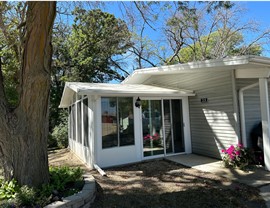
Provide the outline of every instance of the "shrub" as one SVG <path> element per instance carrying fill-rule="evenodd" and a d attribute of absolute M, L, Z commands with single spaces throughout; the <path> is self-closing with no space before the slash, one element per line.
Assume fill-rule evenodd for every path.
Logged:
<path fill-rule="evenodd" d="M 1 180 L 0 187 L 0 200 L 5 200 L 14 199 L 16 195 L 17 191 L 18 193 L 19 187 L 15 179 L 10 180 L 12 181 L 7 181 Z"/>
<path fill-rule="evenodd" d="M 60 195 L 64 197 L 76 193 L 83 185 L 83 179 L 82 175 L 83 173 L 82 169 L 78 168 L 62 167 L 50 167 L 50 183 L 46 185 L 43 185 L 42 190 L 40 190 L 44 193 L 42 194 L 49 195 L 54 191 L 58 191 Z"/>
<path fill-rule="evenodd" d="M 224 155 L 222 159 L 225 166 L 225 167 L 238 168 L 243 170 L 248 166 L 253 163 L 254 159 L 252 152 L 247 148 L 244 148 L 242 144 L 239 144 L 235 146 L 231 145 L 228 149 L 224 150 L 223 148 L 222 152 Z"/>
<path fill-rule="evenodd" d="M 44 184 L 40 189 L 36 189 L 26 186 L 18 187 L 16 180 L 6 181 L 0 180 L 0 207 L 43 207 L 48 204 L 52 201 L 61 199 L 61 197 L 69 196 L 81 190 L 84 184 L 82 175 L 83 173 L 82 169 L 78 168 L 62 167 L 50 167 L 50 180 L 49 184 Z M 56 195 L 58 199 L 53 199 Z"/>
<path fill-rule="evenodd" d="M 51 137 L 49 141 L 52 143 L 55 142 L 59 148 L 66 148 L 68 145 L 68 127 L 67 122 L 62 122 L 64 123 L 61 123 L 57 126 L 55 126 L 51 135 Z"/>
<path fill-rule="evenodd" d="M 20 188 L 17 194 L 16 195 L 16 204 L 22 205 L 25 206 L 31 206 L 35 205 L 36 199 L 36 190 L 35 192 L 34 188 L 31 188 L 25 185 L 21 187 Z"/>
<path fill-rule="evenodd" d="M 57 142 L 55 137 L 53 137 L 51 133 L 49 133 L 48 138 L 48 148 L 53 148 L 57 147 Z"/>

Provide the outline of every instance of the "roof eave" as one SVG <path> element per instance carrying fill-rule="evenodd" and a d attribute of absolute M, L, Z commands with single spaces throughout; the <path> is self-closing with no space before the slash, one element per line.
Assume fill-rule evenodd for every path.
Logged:
<path fill-rule="evenodd" d="M 127 84 L 142 83 L 146 80 L 152 75 L 156 75 L 183 73 L 191 73 L 198 72 L 198 70 L 232 70 L 239 67 L 240 66 L 244 66 L 250 64 L 265 65 L 270 66 L 270 59 L 268 58 L 256 56 L 242 56 L 238 57 L 233 57 L 221 59 L 210 60 L 204 61 L 192 62 L 184 64 L 179 64 L 167 66 L 148 68 L 136 70 L 121 83 L 123 83 Z"/>

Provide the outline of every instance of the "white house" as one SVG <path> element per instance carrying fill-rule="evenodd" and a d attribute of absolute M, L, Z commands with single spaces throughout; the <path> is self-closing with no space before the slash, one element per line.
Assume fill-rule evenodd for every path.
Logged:
<path fill-rule="evenodd" d="M 194 153 L 217 158 L 221 158 L 221 150 L 228 147 L 232 144 L 242 143 L 246 146 L 251 146 L 250 133 L 254 125 L 262 121 L 263 137 L 263 144 L 266 170 L 270 170 L 270 140 L 269 93 L 268 84 L 270 73 L 270 58 L 254 56 L 243 56 L 229 58 L 158 67 L 136 70 L 120 84 L 78 83 L 67 82 L 62 96 L 60 107 L 69 109 L 69 145 L 71 150 L 86 163 L 91 167 L 96 163 L 101 167 L 106 167 L 141 161 L 148 159 L 178 154 L 185 154 Z"/>

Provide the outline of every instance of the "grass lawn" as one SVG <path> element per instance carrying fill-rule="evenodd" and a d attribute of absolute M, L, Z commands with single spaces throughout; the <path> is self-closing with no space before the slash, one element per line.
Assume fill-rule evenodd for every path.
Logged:
<path fill-rule="evenodd" d="M 98 189 L 96 199 L 91 207 L 98 208 L 106 207 L 114 208 L 112 207 L 143 208 L 171 208 L 188 207 L 192 208 L 227 207 L 266 207 L 264 200 L 261 198 L 257 189 L 246 185 L 230 181 L 230 180 L 208 173 L 203 172 L 164 160 L 155 160 L 153 161 L 140 163 L 116 168 L 110 168 L 105 171 L 109 177 L 103 177 L 96 171 L 90 171 L 97 181 Z"/>

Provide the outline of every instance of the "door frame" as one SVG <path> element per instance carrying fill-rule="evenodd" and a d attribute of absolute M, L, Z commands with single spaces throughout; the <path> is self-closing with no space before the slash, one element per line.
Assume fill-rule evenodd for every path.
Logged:
<path fill-rule="evenodd" d="M 164 120 L 164 113 L 163 100 L 172 100 L 177 99 L 182 100 L 182 104 L 183 134 L 184 143 L 185 151 L 180 153 L 172 153 L 168 155 L 166 153 L 166 148 L 164 148 L 164 154 L 157 155 L 153 156 L 144 157 L 143 148 L 143 136 L 142 115 L 142 108 L 140 107 L 137 112 L 138 119 L 137 119 L 139 124 L 137 128 L 136 128 L 138 132 L 137 137 L 139 140 L 138 144 L 139 148 L 138 147 L 138 152 L 140 151 L 141 160 L 145 160 L 158 158 L 182 154 L 189 154 L 192 152 L 191 139 L 190 127 L 189 106 L 188 97 L 158 97 L 154 96 L 156 97 L 140 97 L 141 100 L 159 100 L 163 102 L 161 102 L 162 112 L 162 124 Z M 165 139 L 163 139 L 163 144 L 165 141 Z M 164 132 L 164 128 L 163 126 L 163 130 Z"/>

